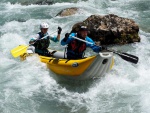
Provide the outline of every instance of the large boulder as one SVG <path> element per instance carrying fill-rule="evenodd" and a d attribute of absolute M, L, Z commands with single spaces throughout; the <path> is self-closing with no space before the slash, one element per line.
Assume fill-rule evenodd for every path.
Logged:
<path fill-rule="evenodd" d="M 71 7 L 73 8 L 68 8 L 64 9 L 57 14 L 56 16 L 63 16 L 61 17 L 66 16 L 70 16 L 74 14 L 76 14 L 79 9 L 75 7 Z"/>
<path fill-rule="evenodd" d="M 77 23 L 72 27 L 72 31 L 70 32 L 76 32 L 78 31 L 80 26 L 82 25 L 86 25 L 88 27 L 89 31 L 89 32 L 88 36 L 90 37 L 95 41 L 100 41 L 101 46 L 102 45 L 117 44 L 126 44 L 136 42 L 140 42 L 140 38 L 138 34 L 139 30 L 139 26 L 131 19 L 123 18 L 113 14 L 109 14 L 109 15 L 102 16 L 98 15 L 92 15 L 82 22 Z"/>

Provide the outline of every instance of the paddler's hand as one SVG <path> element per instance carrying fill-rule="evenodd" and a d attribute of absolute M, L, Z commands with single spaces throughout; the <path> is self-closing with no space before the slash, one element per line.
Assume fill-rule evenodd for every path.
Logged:
<path fill-rule="evenodd" d="M 61 34 L 62 28 L 60 27 L 58 27 L 58 34 Z"/>
<path fill-rule="evenodd" d="M 107 50 L 107 47 L 103 46 L 101 46 L 101 50 Z"/>
<path fill-rule="evenodd" d="M 30 40 L 29 43 L 31 45 L 33 45 L 35 42 L 35 40 Z"/>
<path fill-rule="evenodd" d="M 70 34 L 68 33 L 66 33 L 64 39 L 62 39 L 66 42 Z"/>

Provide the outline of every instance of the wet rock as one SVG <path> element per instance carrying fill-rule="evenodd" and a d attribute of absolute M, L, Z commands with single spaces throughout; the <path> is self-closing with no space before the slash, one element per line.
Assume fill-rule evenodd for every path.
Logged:
<path fill-rule="evenodd" d="M 15 4 L 18 3 L 24 5 L 38 4 L 39 5 L 50 5 L 56 3 L 68 2 L 71 3 L 76 3 L 79 1 L 77 0 L 5 0 L 3 1 L 7 1 L 11 3 L 11 4 Z M 86 0 L 81 0 L 84 1 L 88 1 Z"/>
<path fill-rule="evenodd" d="M 50 5 L 54 3 L 60 3 L 64 2 L 77 3 L 79 1 L 77 0 L 32 0 L 32 4 L 33 4 L 46 5 L 44 4 Z M 88 0 L 84 0 L 82 1 L 86 1 Z M 31 0 L 29 0 L 29 1 L 30 1 Z"/>
<path fill-rule="evenodd" d="M 42 5 L 49 5 L 53 4 L 53 1 L 51 0 L 40 0 L 36 2 L 35 3 L 35 4 Z"/>
<path fill-rule="evenodd" d="M 21 4 L 24 5 L 29 5 L 33 4 L 42 5 L 50 5 L 54 3 L 54 0 L 38 0 L 30 1 L 32 0 L 27 0 L 22 2 L 21 0 Z"/>
<path fill-rule="evenodd" d="M 67 8 L 59 12 L 56 16 L 69 16 L 75 14 L 76 14 L 79 9 L 75 7 L 71 7 L 73 8 Z"/>
<path fill-rule="evenodd" d="M 123 18 L 113 14 L 109 14 L 109 15 L 102 16 L 98 15 L 92 15 L 82 22 L 78 23 L 75 24 L 72 28 L 72 32 L 77 32 L 79 30 L 79 26 L 84 25 L 88 26 L 89 32 L 88 36 L 92 38 L 95 41 L 101 41 L 99 42 L 103 45 L 116 44 L 125 44 L 137 42 L 140 42 L 140 38 L 138 34 L 139 30 L 139 26 L 131 19 Z"/>

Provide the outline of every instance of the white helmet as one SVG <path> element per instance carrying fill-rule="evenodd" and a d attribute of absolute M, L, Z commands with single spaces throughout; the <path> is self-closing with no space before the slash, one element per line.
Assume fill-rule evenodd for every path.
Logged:
<path fill-rule="evenodd" d="M 49 28 L 49 25 L 46 23 L 44 22 L 40 24 L 40 29 L 45 28 Z"/>

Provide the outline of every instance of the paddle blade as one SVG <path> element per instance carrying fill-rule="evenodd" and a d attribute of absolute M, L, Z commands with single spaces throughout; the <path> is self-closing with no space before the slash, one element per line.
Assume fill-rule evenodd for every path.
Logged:
<path fill-rule="evenodd" d="M 15 48 L 11 50 L 11 53 L 13 57 L 17 57 L 25 53 L 26 53 L 28 46 L 24 45 L 20 45 Z"/>
<path fill-rule="evenodd" d="M 139 59 L 138 57 L 127 53 L 119 53 L 118 55 L 123 59 L 132 63 L 133 63 L 137 64 Z"/>

